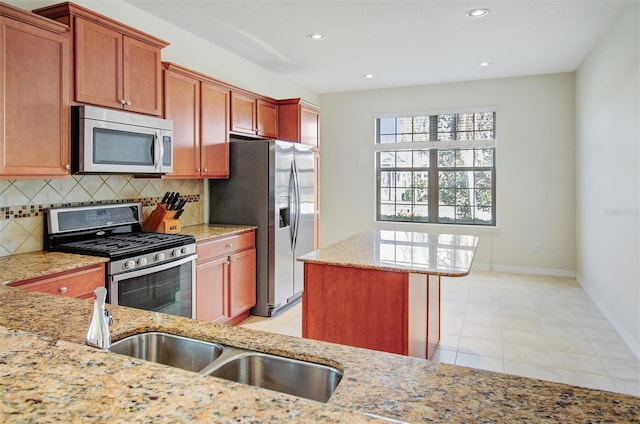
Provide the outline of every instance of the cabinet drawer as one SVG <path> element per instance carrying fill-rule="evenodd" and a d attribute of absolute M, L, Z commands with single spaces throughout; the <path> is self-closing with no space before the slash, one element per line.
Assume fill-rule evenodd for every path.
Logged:
<path fill-rule="evenodd" d="M 105 284 L 105 274 L 104 265 L 100 265 L 89 267 L 32 280 L 28 280 L 11 284 L 12 286 L 27 290 L 35 291 L 72 297 L 89 298 L 97 287 L 103 287 Z"/>
<path fill-rule="evenodd" d="M 197 251 L 198 257 L 197 262 L 199 263 L 218 257 L 227 255 L 231 253 L 253 248 L 255 244 L 255 231 L 250 231 L 244 233 L 210 241 L 199 242 L 197 245 Z"/>

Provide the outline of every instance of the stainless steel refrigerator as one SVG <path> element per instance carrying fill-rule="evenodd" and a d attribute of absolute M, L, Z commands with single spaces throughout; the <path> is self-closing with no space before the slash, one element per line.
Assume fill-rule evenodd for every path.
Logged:
<path fill-rule="evenodd" d="M 255 315 L 271 316 L 283 307 L 299 298 L 303 289 L 303 265 L 295 259 L 313 250 L 314 246 L 315 177 L 314 170 L 315 161 L 313 149 L 307 145 L 273 140 L 248 140 L 231 138 L 230 143 L 230 178 L 226 180 L 209 180 L 209 223 L 256 225 L 257 271 L 257 305 L 250 312 Z"/>

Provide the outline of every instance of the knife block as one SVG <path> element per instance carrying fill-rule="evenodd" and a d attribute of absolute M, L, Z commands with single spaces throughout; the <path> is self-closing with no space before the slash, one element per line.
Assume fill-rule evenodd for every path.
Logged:
<path fill-rule="evenodd" d="M 181 230 L 181 224 L 179 220 L 174 218 L 177 211 L 169 211 L 165 209 L 164 205 L 158 204 L 156 208 L 147 219 L 143 222 L 143 230 L 147 232 L 157 232 L 171 234 L 179 233 Z"/>

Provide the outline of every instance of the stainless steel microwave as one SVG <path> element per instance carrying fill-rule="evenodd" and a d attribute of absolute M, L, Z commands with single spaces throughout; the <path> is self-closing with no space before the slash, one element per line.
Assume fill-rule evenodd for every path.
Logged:
<path fill-rule="evenodd" d="M 172 172 L 173 166 L 172 121 L 156 117 L 86 105 L 72 106 L 72 173 L 158 174 Z"/>

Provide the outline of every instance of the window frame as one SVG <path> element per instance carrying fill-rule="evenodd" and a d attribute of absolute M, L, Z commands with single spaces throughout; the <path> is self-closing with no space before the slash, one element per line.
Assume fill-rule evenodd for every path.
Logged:
<path fill-rule="evenodd" d="M 381 224 L 408 224 L 469 226 L 485 228 L 497 228 L 497 205 L 496 192 L 497 182 L 496 178 L 497 170 L 497 146 L 498 132 L 496 123 L 497 119 L 497 107 L 479 107 L 470 109 L 459 109 L 441 111 L 389 113 L 374 115 L 374 161 L 375 189 L 375 222 Z M 398 118 L 455 114 L 465 114 L 467 113 L 493 113 L 493 139 L 432 141 L 380 143 L 380 118 Z M 444 171 L 463 171 L 491 171 L 491 223 L 465 222 L 440 222 L 438 213 L 441 206 L 439 197 L 440 187 L 439 174 Z M 382 203 L 380 198 L 382 179 L 382 172 L 427 172 L 429 183 L 427 191 L 428 202 L 427 206 L 428 214 L 427 220 L 387 220 L 381 219 Z M 493 149 L 493 166 L 449 167 L 438 167 L 438 150 L 455 150 L 479 149 Z M 418 150 L 429 150 L 429 167 L 385 168 L 380 166 L 380 152 L 415 151 Z M 431 182 L 436 181 L 435 188 Z M 416 205 L 412 200 L 411 206 Z"/>

